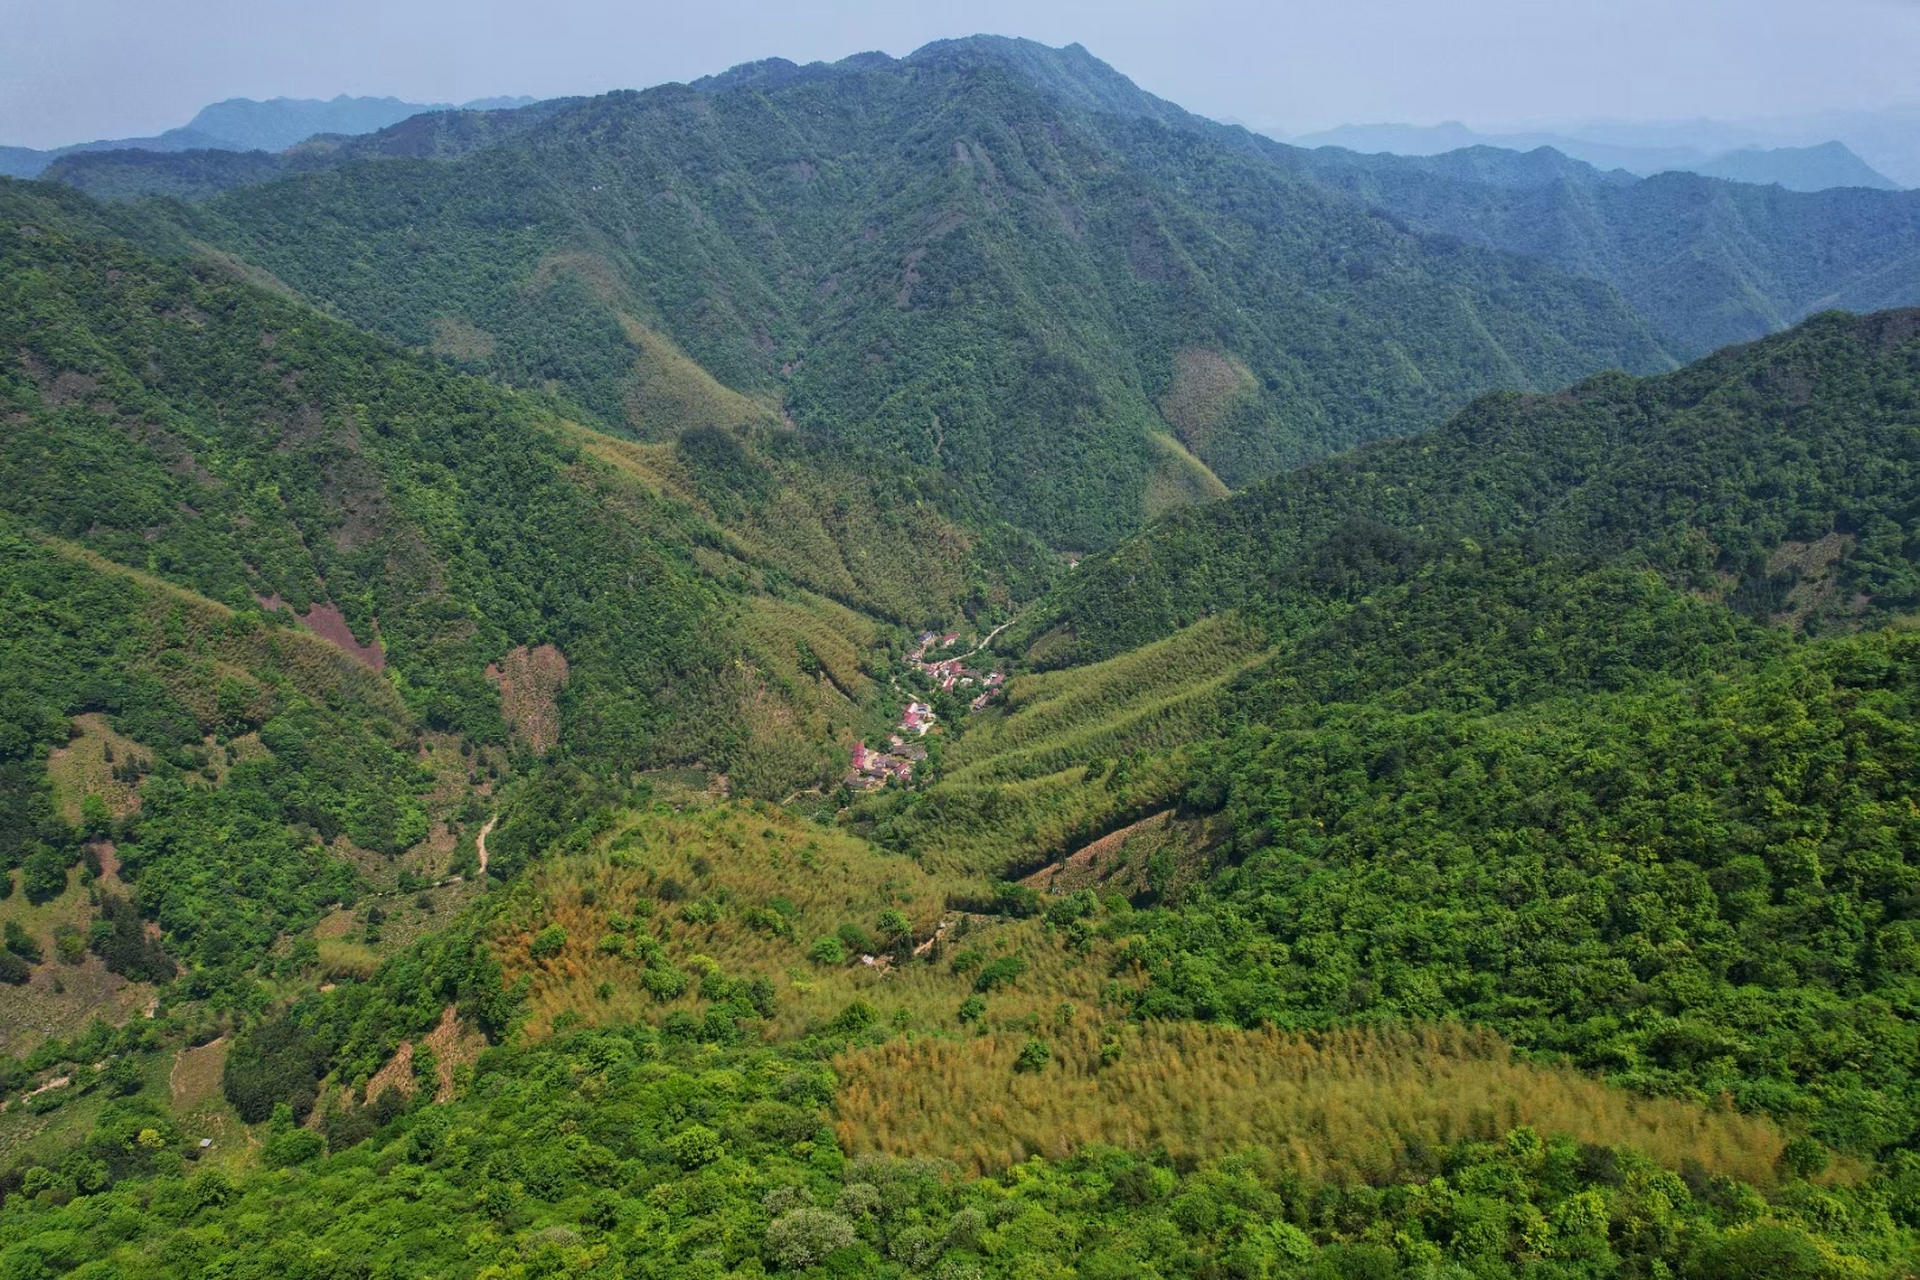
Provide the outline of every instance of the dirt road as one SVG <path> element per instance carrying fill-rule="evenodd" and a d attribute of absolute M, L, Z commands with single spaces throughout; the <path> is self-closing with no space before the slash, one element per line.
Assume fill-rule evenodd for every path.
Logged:
<path fill-rule="evenodd" d="M 476 847 L 479 869 L 479 875 L 484 878 L 488 867 L 488 853 L 486 843 L 488 835 L 496 825 L 499 816 L 497 814 L 489 818 L 477 834 L 476 841 Z"/>

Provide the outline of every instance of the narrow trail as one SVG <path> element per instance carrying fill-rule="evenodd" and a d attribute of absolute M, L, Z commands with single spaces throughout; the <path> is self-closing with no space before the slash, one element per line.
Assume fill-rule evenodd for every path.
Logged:
<path fill-rule="evenodd" d="M 1012 619 L 991 630 L 986 636 L 976 647 L 965 654 L 960 655 L 961 660 L 971 657 L 985 649 L 991 644 L 994 638 L 1012 624 Z"/>
<path fill-rule="evenodd" d="M 497 823 L 499 815 L 495 814 L 489 818 L 477 834 L 476 841 L 476 847 L 480 877 L 485 878 L 488 866 L 488 854 L 486 844 L 487 837 Z"/>

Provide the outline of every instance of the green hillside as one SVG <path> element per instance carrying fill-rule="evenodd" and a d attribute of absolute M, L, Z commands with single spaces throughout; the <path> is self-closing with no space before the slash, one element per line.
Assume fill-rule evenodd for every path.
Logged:
<path fill-rule="evenodd" d="M 1157 638 L 1214 611 L 1245 607 L 1287 628 L 1296 608 L 1312 619 L 1328 605 L 1357 602 L 1469 539 L 1516 538 L 1562 554 L 1634 558 L 1753 617 L 1788 617 L 1803 627 L 1850 624 L 1914 606 L 1916 420 L 1920 401 L 1920 311 L 1822 316 L 1787 334 L 1717 354 L 1675 374 L 1639 381 L 1609 374 L 1548 397 L 1491 397 L 1429 435 L 1382 443 L 1282 476 L 1223 503 L 1177 513 L 1111 554 L 1089 559 L 1026 624 L 1056 663 L 1066 653 L 1097 658 Z"/>
<path fill-rule="evenodd" d="M 875 833 L 895 847 L 1021 876 L 1039 887 L 1117 891 L 1158 908 L 1129 957 L 1151 978 L 1137 1005 L 1142 1016 L 1306 1028 L 1353 1019 L 1464 1017 L 1651 1093 L 1726 1094 L 1743 1108 L 1793 1118 L 1842 1149 L 1884 1153 L 1913 1135 L 1905 961 L 1913 786 L 1912 469 L 1920 454 L 1920 314 L 1821 317 L 1799 330 L 1645 383 L 1610 376 L 1557 397 L 1493 399 L 1434 434 L 1357 451 L 1161 522 L 1111 553 L 1084 562 L 1009 640 L 1056 669 L 1012 683 L 1005 710 L 970 728 L 930 787 L 865 807 Z M 1220 635 L 1248 635 L 1236 666 L 1205 665 Z"/>
<path fill-rule="evenodd" d="M 1638 180 L 1618 171 L 1605 173 L 1544 148 L 1524 155 L 1483 147 L 1426 158 L 1357 154 L 1330 148 L 1307 152 L 1273 145 L 1278 160 L 1422 229 L 1457 236 L 1467 243 L 1518 253 L 1618 288 L 1671 352 L 1688 360 L 1730 343 L 1755 340 L 1831 307 L 1863 312 L 1920 304 L 1920 195 L 1850 186 L 1797 192 L 1778 185 L 1727 181 L 1675 172 Z"/>
<path fill-rule="evenodd" d="M 0 448 L 0 531 L 6 539 L 7 644 L 1 857 L 26 937 L 0 964 L 23 1004 L 6 1046 L 16 1052 L 126 1003 L 108 973 L 150 984 L 181 974 L 178 993 L 246 1005 L 251 984 L 280 972 L 360 970 L 378 958 L 314 927 L 367 893 L 430 888 L 476 866 L 476 829 L 521 786 L 544 774 L 624 785 L 637 769 L 697 764 L 745 794 L 782 796 L 836 779 L 854 723 L 882 698 L 868 667 L 892 628 L 1008 604 L 1009 585 L 1046 573 L 1019 538 L 985 523 L 963 532 L 934 500 L 881 482 L 884 471 L 814 466 L 757 411 L 634 459 L 631 446 L 561 419 L 548 404 L 418 361 L 208 263 L 157 260 L 104 233 L 86 202 L 17 183 L 1 192 L 0 399 L 10 427 Z M 509 874 L 535 827 L 510 817 L 495 834 L 495 872 Z M 65 977 L 52 954 L 63 929 L 81 940 L 68 960 L 104 957 Z"/>
<path fill-rule="evenodd" d="M 1318 184 L 1293 178 L 1228 132 L 1149 97 L 1084 52 L 981 39 L 931 46 L 906 60 L 855 59 L 829 68 L 760 63 L 705 82 L 567 103 L 466 154 L 394 145 L 327 171 L 234 190 L 182 214 L 195 237 L 228 250 L 358 324 L 522 386 L 556 386 L 604 424 L 651 440 L 678 427 L 642 390 L 681 352 L 729 388 L 783 407 L 803 433 L 938 471 L 1058 547 L 1104 546 L 1136 525 L 1147 508 L 1194 496 L 1178 470 L 1154 487 L 1179 352 L 1198 349 L 1241 364 L 1253 375 L 1247 400 L 1190 450 L 1230 486 L 1357 441 L 1436 422 L 1479 392 L 1502 385 L 1544 389 L 1604 367 L 1663 368 L 1667 358 L 1613 291 L 1510 257 L 1413 235 Z"/>
<path fill-rule="evenodd" d="M 74 161 L 71 184 L 191 197 L 101 204 L 68 184 L 0 182 L 0 1280 L 114 1276 L 1289 1280 L 1846 1280 L 1920 1272 L 1920 312 L 1822 313 L 1675 371 L 1665 349 L 1773 326 L 1900 258 L 1881 220 L 1807 264 L 1808 208 L 1740 189 L 1616 183 L 1586 206 L 1620 255 L 1493 249 L 1544 196 L 1497 157 L 1340 178 L 1143 93 L 1082 50 L 980 38 L 808 67 L 770 60 L 691 84 L 499 112 L 440 113 L 268 158 Z M 1479 248 L 1385 206 L 1416 195 L 1487 234 Z M 1736 272 L 1703 225 L 1766 242 Z M 1518 192 L 1496 217 L 1445 181 Z M 1664 275 L 1674 310 L 1635 292 Z"/>
<path fill-rule="evenodd" d="M 718 403 L 708 423 L 641 467 L 616 442 L 565 421 L 540 397 L 514 395 L 412 359 L 237 278 L 220 264 L 162 263 L 109 238 L 66 233 L 68 211 L 16 186 L 5 219 L 7 345 L 19 355 L 0 375 L 19 422 L 0 455 L 8 511 L 22 521 L 240 608 L 270 600 L 303 617 L 317 606 L 334 613 L 357 645 L 377 645 L 411 711 L 429 726 L 499 743 L 506 734 L 486 668 L 515 647 L 556 646 L 572 666 L 562 707 L 566 747 L 610 770 L 700 758 L 722 768 L 739 748 L 734 708 L 749 689 L 731 672 L 746 660 L 739 622 L 769 601 L 815 593 L 915 626 L 1005 597 L 999 563 L 1019 569 L 1024 546 L 983 520 L 964 533 L 945 512 L 936 484 L 923 497 L 895 472 L 804 465 L 805 448 L 751 402 L 733 410 L 709 380 L 682 393 L 682 404 Z M 791 687 L 785 670 L 761 670 L 761 677 Z"/>

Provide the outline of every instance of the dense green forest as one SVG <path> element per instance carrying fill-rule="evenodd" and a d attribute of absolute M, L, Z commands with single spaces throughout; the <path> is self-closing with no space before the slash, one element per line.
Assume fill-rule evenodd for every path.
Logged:
<path fill-rule="evenodd" d="M 1083 50 L 983 38 L 934 44 L 901 61 L 861 56 L 830 66 L 766 61 L 687 85 L 502 111 L 429 113 L 361 139 L 317 139 L 280 155 L 76 153 L 48 174 L 104 198 L 181 197 L 203 203 L 168 216 L 366 327 L 524 385 L 558 384 L 605 425 L 653 438 L 673 429 L 644 394 L 662 357 L 635 327 L 652 330 L 733 389 L 779 398 L 802 429 L 946 472 L 1003 515 L 1064 547 L 1102 547 L 1166 506 L 1186 467 L 1155 442 L 1168 439 L 1235 488 L 1353 442 L 1431 426 L 1484 389 L 1548 389 L 1604 367 L 1646 372 L 1780 329 L 1825 306 L 1865 311 L 1911 304 L 1918 200 L 1906 192 L 1796 192 L 1687 175 L 1607 175 L 1553 153 L 1465 152 L 1425 159 L 1300 150 L 1200 118 L 1145 93 Z"/>
<path fill-rule="evenodd" d="M 1920 199 L 1911 192 L 1840 188 L 1808 193 L 1674 172 L 1639 180 L 1619 171 L 1605 173 L 1546 148 L 1524 154 L 1479 147 L 1434 157 L 1362 155 L 1334 148 L 1307 151 L 1276 146 L 1270 150 L 1278 160 L 1421 228 L 1545 261 L 1574 274 L 1607 282 L 1622 292 L 1675 355 L 1692 359 L 1723 345 L 1761 337 L 1833 306 L 1862 312 L 1920 303 L 1914 290 Z"/>
<path fill-rule="evenodd" d="M 1424 1152 L 1383 1185 L 1309 1185 L 1257 1152 L 1186 1171 L 1109 1147 L 1059 1162 L 1029 1160 L 999 1179 L 961 1179 L 940 1160 L 844 1157 L 825 1123 L 834 1078 L 806 1055 L 704 1048 L 637 1028 L 567 1035 L 541 1045 L 487 1051 L 460 1101 L 402 1109 L 342 1154 L 319 1157 L 319 1134 L 269 1121 L 263 1158 L 283 1171 L 236 1179 L 216 1167 L 155 1178 L 148 1170 L 179 1165 L 179 1136 L 159 1111 L 133 1099 L 109 1106 L 69 1169 L 38 1180 L 51 1202 L 78 1178 L 89 1193 L 5 1225 L 30 1228 L 1 1253 L 17 1274 L 303 1276 L 362 1274 L 577 1276 L 795 1274 L 854 1277 L 1199 1275 L 1367 1277 L 1419 1274 L 1657 1275 L 1781 1277 L 1868 1274 L 1881 1262 L 1870 1224 L 1913 1215 L 1918 1174 L 1904 1163 L 1869 1185 L 1837 1191 L 1798 1181 L 1771 1203 L 1741 1184 L 1699 1173 L 1683 1178 L 1625 1150 L 1545 1139 L 1530 1129 Z M 1834 1239 L 1865 1244 L 1866 1256 L 1835 1251 Z"/>
<path fill-rule="evenodd" d="M 342 149 L 347 162 L 171 210 L 196 239 L 220 246 L 357 324 L 523 386 L 557 385 L 603 424 L 654 440 L 677 430 L 647 394 L 684 357 L 736 391 L 777 399 L 802 431 L 948 474 L 1001 515 L 1064 547 L 1106 546 L 1133 527 L 1185 465 L 1155 441 L 1168 440 L 1234 485 L 1365 438 L 1436 421 L 1490 387 L 1549 388 L 1603 367 L 1665 368 L 1667 356 L 1614 290 L 1528 261 L 1412 233 L 1343 196 L 1288 174 L 1229 132 L 1160 103 L 1084 53 L 982 39 L 934 46 L 904 61 L 859 59 L 827 69 L 761 63 L 710 81 L 499 114 L 494 146 L 401 145 L 397 138 Z M 451 128 L 433 117 L 418 126 L 439 139 Z"/>
<path fill-rule="evenodd" d="M 363 140 L 317 140 L 237 186 L 216 157 L 159 164 L 211 199 L 102 205 L 59 184 L 0 184 L 0 1277 L 287 1276 L 1894 1277 L 1920 1268 L 1920 809 L 1920 312 L 1832 313 L 1666 373 L 1665 344 L 1626 302 L 1646 259 L 1602 283 L 1400 225 L 1252 140 L 1145 95 L 1083 52 L 979 39 L 822 67 L 758 63 L 691 86 L 411 121 Z M 857 742 L 912 764 L 879 786 L 847 772 Z M 924 738 L 901 720 L 917 699 L 936 708 Z M 913 655 L 968 671 L 949 689 Z"/>
<path fill-rule="evenodd" d="M 1400 580 L 1467 539 L 1519 538 L 1543 549 L 1646 563 L 1687 588 L 1716 596 L 1749 616 L 1791 618 L 1805 626 L 1883 616 L 1915 604 L 1916 413 L 1920 404 L 1920 311 L 1856 318 L 1841 314 L 1818 317 L 1786 335 L 1725 351 L 1671 375 L 1640 381 L 1607 374 L 1550 397 L 1490 396 L 1437 432 L 1364 448 L 1259 485 L 1230 500 L 1170 516 L 1114 553 L 1085 561 L 1048 605 L 1022 624 L 1036 634 L 1056 629 L 1049 652 L 1085 659 L 1121 652 L 1219 610 L 1247 608 L 1284 630 L 1293 612 L 1361 601 L 1376 587 Z"/>

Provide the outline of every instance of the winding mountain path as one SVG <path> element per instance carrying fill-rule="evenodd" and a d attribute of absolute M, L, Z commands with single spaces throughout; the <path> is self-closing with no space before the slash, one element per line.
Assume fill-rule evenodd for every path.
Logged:
<path fill-rule="evenodd" d="M 484 878 L 488 867 L 488 855 L 486 843 L 487 837 L 494 828 L 500 815 L 496 814 L 489 818 L 477 834 L 476 845 L 480 877 Z"/>
<path fill-rule="evenodd" d="M 973 656 L 988 647 L 996 636 L 1012 624 L 1012 619 L 991 630 L 986 636 L 975 648 L 960 656 L 960 661 Z"/>

